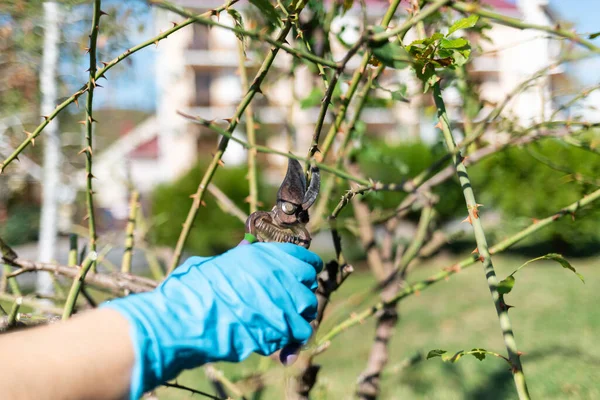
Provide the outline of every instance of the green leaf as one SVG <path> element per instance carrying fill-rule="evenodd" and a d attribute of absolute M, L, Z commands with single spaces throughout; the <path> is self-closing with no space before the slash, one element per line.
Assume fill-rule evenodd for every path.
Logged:
<path fill-rule="evenodd" d="M 442 358 L 444 361 L 448 361 L 454 363 L 455 363 L 465 354 L 463 350 L 456 352 L 452 357 L 445 357 L 447 358 L 442 357 Z"/>
<path fill-rule="evenodd" d="M 406 87 L 403 87 L 402 89 L 395 91 L 391 91 L 391 96 L 393 100 L 398 101 L 404 102 L 408 102 L 408 100 L 406 96 Z"/>
<path fill-rule="evenodd" d="M 485 359 L 486 357 L 487 350 L 486 350 L 482 348 L 473 348 L 469 353 L 479 360 L 481 361 Z"/>
<path fill-rule="evenodd" d="M 529 264 L 543 259 L 556 261 L 564 268 L 570 270 L 584 283 L 585 283 L 584 277 L 576 271 L 576 269 L 560 254 L 554 253 L 550 253 L 543 256 L 532 259 L 526 262 L 517 268 L 511 275 L 513 275 L 521 269 Z"/>
<path fill-rule="evenodd" d="M 457 49 L 462 48 L 468 45 L 469 43 L 466 39 L 462 38 L 458 38 L 449 40 L 444 38 L 440 42 L 440 47 L 444 49 Z"/>
<path fill-rule="evenodd" d="M 542 257 L 545 259 L 553 260 L 561 264 L 562 267 L 566 269 L 571 270 L 584 284 L 585 282 L 584 278 L 581 274 L 577 273 L 576 269 L 560 254 L 554 253 L 550 253 Z"/>
<path fill-rule="evenodd" d="M 311 91 L 305 98 L 301 99 L 299 103 L 302 110 L 303 109 L 307 109 L 309 108 L 318 106 L 321 102 L 323 95 L 322 91 L 318 88 L 314 87 Z"/>
<path fill-rule="evenodd" d="M 504 295 L 510 293 L 515 283 L 515 279 L 513 275 L 509 275 L 509 276 L 500 282 L 499 283 L 497 287 L 498 292 L 500 295 Z"/>
<path fill-rule="evenodd" d="M 446 36 L 448 36 L 457 31 L 463 29 L 467 29 L 472 27 L 475 26 L 479 18 L 479 16 L 474 14 L 466 18 L 461 19 L 457 21 L 450 27 L 448 32 Z"/>
<path fill-rule="evenodd" d="M 443 357 L 441 356 L 447 352 L 447 351 L 439 349 L 435 349 L 430 351 L 429 351 L 426 358 L 427 360 L 432 358 L 439 357 Z"/>
<path fill-rule="evenodd" d="M 470 55 L 471 51 L 470 47 L 466 48 L 465 48 L 458 50 L 456 49 L 452 50 L 452 52 L 453 66 L 461 66 L 465 64 L 467 62 Z"/>
<path fill-rule="evenodd" d="M 236 28 L 238 28 L 243 29 L 244 27 L 243 20 L 241 14 L 236 10 L 232 8 L 227 8 L 227 12 L 232 18 L 234 20 L 234 24 Z M 244 35 L 238 32 L 235 32 L 235 36 L 243 43 L 244 43 Z"/>
<path fill-rule="evenodd" d="M 396 42 L 391 42 L 387 41 L 382 45 L 372 47 L 373 54 L 380 62 L 386 66 L 396 69 L 400 69 L 404 68 L 408 65 L 408 61 L 410 57 L 404 48 Z"/>
<path fill-rule="evenodd" d="M 600 32 L 595 32 L 597 33 L 590 34 L 588 37 L 588 39 L 592 40 L 600 36 Z"/>
<path fill-rule="evenodd" d="M 250 0 L 250 3 L 257 7 L 270 22 L 274 25 L 279 25 L 280 20 L 277 12 L 272 4 L 267 0 Z"/>

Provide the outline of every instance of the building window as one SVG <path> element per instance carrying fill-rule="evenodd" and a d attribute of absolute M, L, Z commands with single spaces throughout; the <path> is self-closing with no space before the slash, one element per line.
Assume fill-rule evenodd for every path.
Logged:
<path fill-rule="evenodd" d="M 208 71 L 195 71 L 195 106 L 210 106 L 210 89 L 212 77 Z"/>
<path fill-rule="evenodd" d="M 209 27 L 206 25 L 197 24 L 193 24 L 193 36 L 191 45 L 191 49 L 196 50 L 209 50 Z"/>

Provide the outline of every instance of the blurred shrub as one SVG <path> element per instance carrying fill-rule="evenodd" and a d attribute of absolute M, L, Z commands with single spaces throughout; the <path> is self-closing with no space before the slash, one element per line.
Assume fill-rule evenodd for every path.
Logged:
<path fill-rule="evenodd" d="M 205 160 L 201 160 L 186 174 L 175 182 L 157 187 L 152 195 L 152 216 L 157 225 L 153 232 L 153 240 L 158 244 L 174 247 L 178 238 L 192 202 L 190 195 L 195 193 L 208 164 Z M 186 250 L 196 255 L 206 256 L 221 253 L 236 245 L 242 240 L 244 233 L 244 224 L 239 219 L 223 212 L 219 207 L 214 197 L 207 191 L 204 198 L 206 206 L 200 208 L 186 245 Z M 244 201 L 248 195 L 248 182 L 246 178 L 247 171 L 246 166 L 219 168 L 212 182 L 227 195 L 243 211 L 248 212 L 248 204 Z M 259 195 L 261 199 L 265 199 L 265 207 L 270 208 L 271 204 L 275 198 L 275 191 L 259 186 Z"/>
<path fill-rule="evenodd" d="M 4 224 L 0 225 L 0 235 L 9 245 L 17 245 L 26 243 L 37 240 L 39 227 L 40 210 L 37 206 L 22 204 L 18 204 L 10 207 L 8 211 L 8 217 Z"/>
<path fill-rule="evenodd" d="M 496 226 L 486 226 L 486 230 L 494 237 L 493 242 L 517 231 L 530 224 L 533 218 L 544 218 L 579 199 L 597 188 L 594 184 L 575 181 L 570 173 L 578 173 L 594 182 L 600 174 L 600 158 L 597 154 L 552 140 L 547 140 L 520 148 L 511 148 L 488 157 L 468 169 L 478 202 L 484 204 L 483 213 L 495 211 L 500 213 L 502 222 Z M 429 146 L 420 142 L 410 142 L 393 145 L 378 141 L 372 141 L 359 148 L 355 155 L 365 175 L 384 182 L 400 183 L 407 179 L 415 176 L 446 153 L 446 149 L 439 145 Z M 547 246 L 551 251 L 572 252 L 589 251 L 599 247 L 595 245 L 600 242 L 600 210 L 587 209 L 576 212 L 575 222 L 567 216 L 524 241 L 521 245 Z M 454 177 L 435 189 L 434 193 L 440 197 L 436 207 L 439 212 L 439 223 L 466 217 L 464 201 L 457 179 Z M 393 209 L 407 194 L 391 192 L 380 192 L 367 195 L 368 204 L 375 209 Z M 347 217 L 352 215 L 350 206 L 343 214 Z M 330 207 L 334 207 L 339 199 L 335 196 Z M 408 217 L 416 220 L 418 213 Z"/>
<path fill-rule="evenodd" d="M 493 209 L 501 211 L 505 228 L 513 232 L 531 223 L 532 218 L 544 218 L 579 199 L 598 187 L 592 184 L 579 182 L 572 179 L 571 173 L 579 173 L 593 181 L 600 175 L 600 155 L 552 140 L 546 140 L 520 148 L 512 148 L 488 157 L 470 169 L 473 185 L 479 202 L 485 205 L 485 209 Z M 569 216 L 554 223 L 533 236 L 524 243 L 529 244 L 548 242 L 555 247 L 555 251 L 577 251 L 600 241 L 600 210 L 587 208 L 577 212 L 574 221 Z"/>

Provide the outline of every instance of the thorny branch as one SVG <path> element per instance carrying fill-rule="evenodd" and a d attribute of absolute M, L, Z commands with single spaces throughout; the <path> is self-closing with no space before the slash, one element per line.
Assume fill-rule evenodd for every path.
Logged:
<path fill-rule="evenodd" d="M 107 289 L 118 295 L 122 294 L 126 290 L 135 293 L 145 292 L 151 290 L 157 286 L 159 283 L 151 279 L 134 275 L 118 273 L 87 273 L 84 278 L 86 284 L 100 288 Z M 17 258 L 11 261 L 3 260 L 8 264 L 17 269 L 9 275 L 9 278 L 13 278 L 24 273 L 40 271 L 45 271 L 49 272 L 72 279 L 79 279 L 80 275 L 80 267 L 73 267 L 57 264 L 36 262 Z"/>

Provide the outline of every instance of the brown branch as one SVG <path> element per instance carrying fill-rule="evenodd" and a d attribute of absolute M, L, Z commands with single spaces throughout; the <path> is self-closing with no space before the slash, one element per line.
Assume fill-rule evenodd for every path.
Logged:
<path fill-rule="evenodd" d="M 149 291 L 155 288 L 159 284 L 156 281 L 146 278 L 128 274 L 116 273 L 118 272 L 107 274 L 89 272 L 85 277 L 85 283 L 97 287 L 107 289 L 119 294 L 128 289 L 131 293 L 137 293 Z M 44 271 L 49 272 L 72 279 L 77 279 L 81 269 L 77 267 L 71 267 L 58 264 L 35 262 L 18 258 L 12 261 L 4 260 L 10 265 L 18 269 L 9 276 L 12 277 L 29 272 Z"/>

